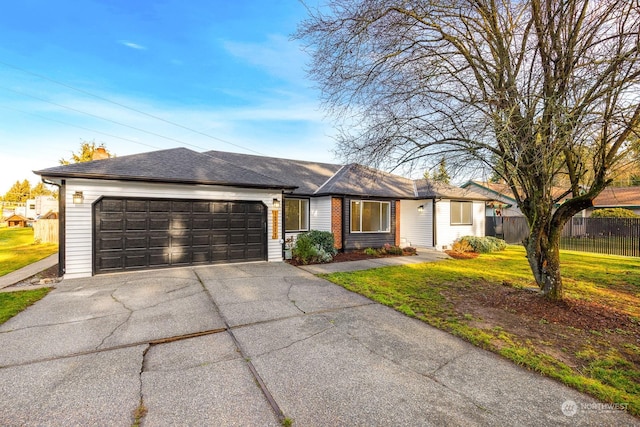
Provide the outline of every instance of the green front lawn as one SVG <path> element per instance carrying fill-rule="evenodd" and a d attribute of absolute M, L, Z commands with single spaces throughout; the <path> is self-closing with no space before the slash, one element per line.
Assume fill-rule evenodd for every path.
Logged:
<path fill-rule="evenodd" d="M 20 291 L 12 292 L 0 293 L 0 325 L 32 304 L 44 297 L 52 288 L 40 288 L 42 289 Z"/>
<path fill-rule="evenodd" d="M 42 244 L 38 244 L 34 243 L 33 229 L 30 227 L 23 228 L 0 228 L 0 276 L 4 275 L 54 254 L 58 251 L 58 245 L 50 243 Z"/>
<path fill-rule="evenodd" d="M 510 246 L 504 252 L 481 255 L 477 259 L 447 260 L 432 263 L 384 268 L 348 273 L 338 273 L 322 276 L 337 284 L 460 337 L 476 345 L 497 353 L 521 365 L 549 376 L 579 390 L 611 403 L 627 404 L 630 413 L 640 416 L 640 259 L 565 251 L 560 255 L 565 289 L 565 301 L 557 303 L 547 301 L 532 290 L 535 286 L 522 246 Z"/>

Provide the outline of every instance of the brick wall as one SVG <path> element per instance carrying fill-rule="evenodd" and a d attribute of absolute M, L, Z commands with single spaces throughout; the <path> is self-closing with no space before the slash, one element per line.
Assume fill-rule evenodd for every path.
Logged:
<path fill-rule="evenodd" d="M 400 246 L 400 221 L 401 205 L 400 200 L 396 200 L 395 207 L 395 244 L 396 246 Z"/>
<path fill-rule="evenodd" d="M 341 250 L 342 248 L 342 231 L 343 227 L 342 220 L 342 199 L 338 198 L 332 198 L 331 203 L 331 229 L 334 236 L 334 245 L 336 249 Z"/>

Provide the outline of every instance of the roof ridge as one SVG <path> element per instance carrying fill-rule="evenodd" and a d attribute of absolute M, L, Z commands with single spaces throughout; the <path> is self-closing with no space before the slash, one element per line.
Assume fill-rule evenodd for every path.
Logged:
<path fill-rule="evenodd" d="M 202 153 L 193 151 L 196 153 L 218 161 L 221 161 L 233 166 L 241 169 L 261 176 L 266 178 L 271 179 L 281 184 L 286 184 L 278 178 L 273 177 L 244 167 L 235 163 L 229 161 L 209 154 L 206 152 L 202 152 Z M 214 149 L 210 151 L 215 151 Z M 298 188 L 297 186 L 294 188 Z"/>
<path fill-rule="evenodd" d="M 342 165 L 338 171 L 337 171 L 331 176 L 321 185 L 315 190 L 313 194 L 318 194 L 320 191 L 322 189 L 343 170 L 347 165 Z"/>

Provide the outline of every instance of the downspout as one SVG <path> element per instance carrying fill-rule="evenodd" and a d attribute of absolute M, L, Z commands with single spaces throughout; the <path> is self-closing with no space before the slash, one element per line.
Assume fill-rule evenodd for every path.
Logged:
<path fill-rule="evenodd" d="M 66 269 L 65 263 L 66 241 L 66 181 L 61 179 L 61 184 L 48 181 L 43 177 L 41 181 L 46 184 L 58 187 L 58 210 L 59 208 L 58 217 L 59 228 L 58 245 L 59 246 L 58 253 L 58 277 L 63 277 Z"/>
<path fill-rule="evenodd" d="M 436 198 L 434 197 L 431 199 L 433 200 L 432 207 L 432 229 L 433 247 L 436 248 L 437 244 L 437 228 L 436 224 L 437 220 L 436 211 Z"/>

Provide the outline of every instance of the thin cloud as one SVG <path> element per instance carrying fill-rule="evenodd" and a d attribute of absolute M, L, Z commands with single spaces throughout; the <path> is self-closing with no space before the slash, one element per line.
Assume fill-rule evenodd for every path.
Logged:
<path fill-rule="evenodd" d="M 121 44 L 124 46 L 128 47 L 132 49 L 140 50 L 144 50 L 148 49 L 146 47 L 136 43 L 125 40 L 120 40 L 117 42 Z"/>

